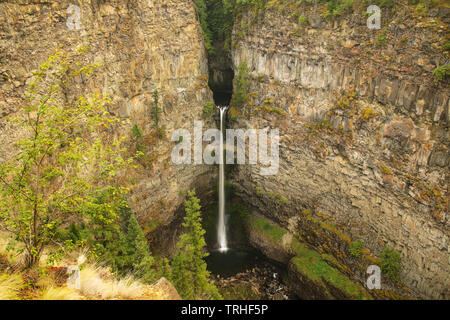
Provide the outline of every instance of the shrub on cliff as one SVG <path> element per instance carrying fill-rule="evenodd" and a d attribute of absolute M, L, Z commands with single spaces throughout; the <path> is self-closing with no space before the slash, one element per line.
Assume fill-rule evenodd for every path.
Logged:
<path fill-rule="evenodd" d="M 382 8 L 390 8 L 394 6 L 394 0 L 369 0 L 371 1 L 366 1 L 366 5 L 375 4 Z"/>
<path fill-rule="evenodd" d="M 363 247 L 362 242 L 360 239 L 356 239 L 358 240 L 352 242 L 349 247 L 349 251 L 350 255 L 356 258 L 358 258 L 361 256 Z"/>
<path fill-rule="evenodd" d="M 450 65 L 448 64 L 446 65 L 444 65 L 437 68 L 433 71 L 433 74 L 435 78 L 435 83 L 438 83 L 447 79 L 450 75 Z"/>
<path fill-rule="evenodd" d="M 249 86 L 249 82 L 248 77 L 249 79 L 248 68 L 246 62 L 241 62 L 238 67 L 238 74 L 236 78 L 231 104 L 233 107 L 240 108 L 244 107 L 247 103 L 249 98 L 248 93 Z"/>
<path fill-rule="evenodd" d="M 400 263 L 401 259 L 400 255 L 396 250 L 389 248 L 385 248 L 381 253 L 380 255 L 381 267 L 382 272 L 387 276 L 393 280 L 398 280 L 399 278 L 399 274 L 401 269 L 401 265 Z"/>
<path fill-rule="evenodd" d="M 159 128 L 160 121 L 160 115 L 162 112 L 161 108 L 159 106 L 159 95 L 158 90 L 155 89 L 152 95 L 153 97 L 153 102 L 150 111 L 154 121 L 154 127 L 159 133 L 160 127 Z"/>
<path fill-rule="evenodd" d="M 306 26 L 308 23 L 308 18 L 304 15 L 300 15 L 298 19 L 298 24 L 302 26 Z"/>
<path fill-rule="evenodd" d="M 344 13 L 352 10 L 352 5 L 353 7 L 354 0 L 329 0 L 327 4 L 327 11 L 325 15 L 326 18 L 330 17 L 342 15 Z"/>
<path fill-rule="evenodd" d="M 134 140 L 135 144 L 135 148 L 136 152 L 134 157 L 138 160 L 140 160 L 145 156 L 146 150 L 145 146 L 144 146 L 142 141 L 143 139 L 142 134 L 142 130 L 135 124 L 134 124 L 131 131 L 132 131 L 132 136 Z"/>
<path fill-rule="evenodd" d="M 207 102 L 206 102 L 203 108 L 203 112 L 202 115 L 204 119 L 210 118 L 214 110 L 215 106 L 214 102 L 215 101 L 211 100 Z"/>
<path fill-rule="evenodd" d="M 194 3 L 196 11 L 197 18 L 199 22 L 202 29 L 202 33 L 204 38 L 205 46 L 205 47 L 210 54 L 214 54 L 214 48 L 212 44 L 212 35 L 208 22 L 207 0 L 194 0 Z"/>

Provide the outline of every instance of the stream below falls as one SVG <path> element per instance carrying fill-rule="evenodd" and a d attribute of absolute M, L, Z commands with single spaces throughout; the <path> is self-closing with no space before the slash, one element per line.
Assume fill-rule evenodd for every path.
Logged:
<path fill-rule="evenodd" d="M 226 252 L 221 252 L 217 250 L 210 252 L 210 254 L 206 259 L 209 270 L 215 283 L 225 300 L 289 300 L 298 299 L 296 295 L 291 291 L 285 283 L 287 277 L 287 273 L 284 267 L 268 259 L 253 248 L 245 249 L 230 249 Z"/>

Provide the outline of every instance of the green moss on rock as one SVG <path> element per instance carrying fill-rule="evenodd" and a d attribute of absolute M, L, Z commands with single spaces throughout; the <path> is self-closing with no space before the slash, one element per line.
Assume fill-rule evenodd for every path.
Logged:
<path fill-rule="evenodd" d="M 332 267 L 322 258 L 320 254 L 313 250 L 309 249 L 304 245 L 295 239 L 292 244 L 292 247 L 296 255 L 292 260 L 300 274 L 312 281 L 319 286 L 323 287 L 328 296 L 333 296 L 330 292 L 329 287 L 331 286 L 337 289 L 350 299 L 361 299 L 366 300 L 372 298 L 362 286 L 352 281 L 337 269 Z"/>
<path fill-rule="evenodd" d="M 250 225 L 253 229 L 258 231 L 263 234 L 267 235 L 270 239 L 272 241 L 281 241 L 283 236 L 288 231 L 272 223 L 265 219 L 252 215 L 249 220 Z"/>
<path fill-rule="evenodd" d="M 316 251 L 309 248 L 294 237 L 284 237 L 289 231 L 262 217 L 251 215 L 247 220 L 252 231 L 257 233 L 259 237 L 265 239 L 276 247 L 283 247 L 289 255 L 291 263 L 295 266 L 296 271 L 299 275 L 298 279 L 303 280 L 307 283 L 311 283 L 320 288 L 321 295 L 328 298 L 367 299 L 373 299 L 360 284 L 351 280 L 345 273 L 349 271 L 348 268 L 344 268 L 335 258 L 330 255 L 322 255 Z"/>

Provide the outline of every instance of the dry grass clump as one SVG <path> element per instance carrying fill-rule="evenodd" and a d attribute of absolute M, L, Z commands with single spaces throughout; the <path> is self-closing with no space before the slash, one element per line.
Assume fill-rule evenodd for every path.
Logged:
<path fill-rule="evenodd" d="M 106 268 L 102 267 L 86 266 L 81 270 L 80 275 L 81 288 L 80 293 L 89 299 L 98 299 L 137 300 L 182 300 L 176 290 L 170 282 L 163 277 L 153 285 L 145 285 L 131 276 L 120 279 L 116 279 Z"/>
<path fill-rule="evenodd" d="M 46 266 L 46 252 L 41 258 L 40 265 L 30 270 L 23 270 L 22 266 L 16 261 L 18 256 L 14 256 L 12 261 L 10 256 L 5 250 L 10 239 L 7 234 L 0 233 L 0 300 L 26 299 L 49 300 L 138 300 L 156 300 L 179 299 L 179 295 L 170 283 L 163 278 L 154 285 L 145 285 L 131 275 L 118 279 L 110 272 L 109 268 L 96 264 L 86 263 L 86 252 L 73 252 L 65 256 L 63 260 L 52 267 Z M 75 265 L 80 268 L 79 278 L 80 289 L 74 288 L 67 285 L 68 267 Z"/>
<path fill-rule="evenodd" d="M 51 273 L 41 275 L 37 278 L 30 276 L 35 274 L 28 272 L 18 272 L 14 274 L 4 273 L 0 273 L 0 300 L 25 299 L 50 300 L 157 300 L 180 299 L 172 285 L 164 278 L 153 285 L 146 285 L 135 279 L 131 275 L 120 279 L 115 278 L 107 268 L 88 264 L 82 267 L 79 275 L 80 285 L 80 289 L 68 287 L 66 283 L 62 283 Z"/>
<path fill-rule="evenodd" d="M 145 285 L 135 280 L 133 277 L 129 276 L 119 280 L 114 278 L 107 269 L 100 267 L 89 266 L 83 268 L 80 273 L 80 293 L 85 296 L 92 299 L 124 299 L 128 300 L 135 299 L 139 299 L 144 293 L 145 289 Z"/>
<path fill-rule="evenodd" d="M 12 300 L 19 299 L 18 295 L 20 291 L 24 284 L 21 275 L 17 274 L 12 275 L 4 273 L 5 274 L 0 274 L 0 300 Z"/>
<path fill-rule="evenodd" d="M 46 288 L 42 291 L 38 297 L 38 300 L 80 300 L 83 298 L 82 297 L 79 293 L 74 290 L 67 287 L 55 287 L 51 286 Z"/>

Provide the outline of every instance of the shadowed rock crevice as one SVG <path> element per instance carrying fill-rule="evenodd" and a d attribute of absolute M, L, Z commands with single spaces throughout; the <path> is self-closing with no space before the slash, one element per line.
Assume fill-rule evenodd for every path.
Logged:
<path fill-rule="evenodd" d="M 209 86 L 213 92 L 215 105 L 229 105 L 231 99 L 233 88 L 234 71 L 233 70 L 231 57 L 228 51 L 224 49 L 224 42 L 221 39 L 213 44 L 215 49 L 213 54 L 209 54 L 208 58 L 209 62 Z"/>

